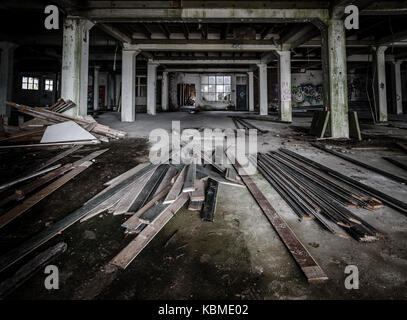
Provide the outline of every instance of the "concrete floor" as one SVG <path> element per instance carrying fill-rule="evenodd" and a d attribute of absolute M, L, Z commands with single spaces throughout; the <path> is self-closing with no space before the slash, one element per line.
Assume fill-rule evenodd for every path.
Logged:
<path fill-rule="evenodd" d="M 204 245 L 195 247 L 205 262 L 225 267 L 228 263 L 228 258 L 236 249 L 235 242 L 221 242 L 222 237 L 234 234 L 241 250 L 247 251 L 249 261 L 246 261 L 249 273 L 258 275 L 258 280 L 252 288 L 262 298 L 280 299 L 395 298 L 407 298 L 407 248 L 405 244 L 407 237 L 407 217 L 391 208 L 385 207 L 372 212 L 364 209 L 351 209 L 351 211 L 385 234 L 385 239 L 374 243 L 359 243 L 352 239 L 348 240 L 337 237 L 324 230 L 314 221 L 299 221 L 291 209 L 272 187 L 261 176 L 257 175 L 253 178 L 278 212 L 287 222 L 329 276 L 330 280 L 324 284 L 308 284 L 277 235 L 264 216 L 247 190 L 222 185 L 216 215 L 216 221 L 211 228 L 215 238 L 219 237 L 217 251 Z M 292 128 L 309 126 L 310 118 L 297 117 L 291 125 L 260 121 L 252 121 L 255 125 L 270 132 L 258 137 L 259 151 L 264 152 L 283 146 L 330 167 L 404 201 L 407 194 L 407 187 L 319 150 L 301 145 L 306 138 L 301 132 Z M 148 135 L 149 130 L 160 127 L 170 130 L 170 120 L 180 120 L 183 128 L 234 128 L 233 122 L 227 117 L 232 113 L 222 112 L 208 112 L 197 115 L 191 115 L 187 113 L 162 113 L 154 117 L 143 114 L 138 115 L 138 121 L 134 124 L 125 124 L 117 122 L 117 115 L 105 114 L 97 120 L 117 128 L 126 129 L 131 137 Z M 381 156 L 404 155 L 400 152 L 388 151 L 349 151 L 350 156 L 407 178 L 407 173 L 383 160 Z M 360 290 L 347 290 L 344 286 L 344 270 L 347 265 L 356 265 L 360 273 Z M 362 128 L 381 134 L 389 134 L 388 129 L 378 126 L 363 125 Z M 404 130 L 392 129 L 396 137 L 403 136 Z M 187 235 L 191 243 L 198 234 L 191 232 Z M 229 272 L 233 273 L 232 265 Z M 252 292 L 252 298 L 257 296 Z"/>
<path fill-rule="evenodd" d="M 62 282 L 60 290 L 51 293 L 41 287 L 43 274 L 37 275 L 12 294 L 11 299 L 208 299 L 407 299 L 407 217 L 387 207 L 373 211 L 350 209 L 385 235 L 385 239 L 372 243 L 359 243 L 352 239 L 342 239 L 326 231 L 315 221 L 300 221 L 285 202 L 263 177 L 255 175 L 253 179 L 277 211 L 285 220 L 328 275 L 329 281 L 322 284 L 309 284 L 274 230 L 246 189 L 222 185 L 220 189 L 214 223 L 203 222 L 197 213 L 183 208 L 178 213 L 132 263 L 125 271 L 110 270 L 106 264 L 132 239 L 124 236 L 120 225 L 126 218 L 105 213 L 85 223 L 75 225 L 64 232 L 63 237 L 68 243 L 68 251 L 54 262 L 60 267 Z M 136 123 L 121 123 L 117 113 L 104 113 L 96 119 L 101 123 L 129 131 L 129 140 L 111 143 L 113 155 L 101 159 L 99 165 L 91 169 L 92 182 L 85 174 L 69 190 L 62 189 L 66 194 L 54 195 L 59 199 L 56 205 L 52 199 L 42 205 L 42 211 L 58 207 L 75 189 L 82 201 L 99 191 L 103 182 L 141 161 L 146 161 L 147 148 L 135 138 L 147 137 L 151 129 L 158 128 L 171 129 L 171 120 L 180 120 L 182 128 L 235 128 L 228 112 L 207 112 L 193 115 L 186 113 L 160 113 L 156 117 L 138 113 Z M 310 118 L 297 117 L 291 125 L 271 122 L 253 121 L 255 125 L 270 131 L 258 137 L 259 151 L 264 152 L 284 146 L 405 201 L 407 193 L 407 187 L 308 146 L 306 142 L 316 140 L 305 134 L 303 128 L 309 126 Z M 405 173 L 379 158 L 383 155 L 403 155 L 394 151 L 373 152 L 353 151 L 349 155 L 407 177 Z M 359 290 L 347 290 L 344 286 L 345 275 L 344 270 L 347 265 L 355 265 L 359 268 L 360 286 Z M 383 140 L 372 139 L 362 142 L 376 144 Z M 77 186 L 86 187 L 88 194 L 84 193 Z M 68 201 L 69 211 L 73 204 Z"/>

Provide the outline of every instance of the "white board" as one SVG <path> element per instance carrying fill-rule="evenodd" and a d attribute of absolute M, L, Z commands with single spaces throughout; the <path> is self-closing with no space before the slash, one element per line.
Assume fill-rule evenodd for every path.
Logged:
<path fill-rule="evenodd" d="M 47 127 L 45 131 L 41 140 L 41 143 L 46 143 L 67 142 L 74 141 L 93 140 L 97 140 L 94 136 L 80 126 L 74 121 L 68 121 L 66 122 L 60 123 L 53 125 Z"/>

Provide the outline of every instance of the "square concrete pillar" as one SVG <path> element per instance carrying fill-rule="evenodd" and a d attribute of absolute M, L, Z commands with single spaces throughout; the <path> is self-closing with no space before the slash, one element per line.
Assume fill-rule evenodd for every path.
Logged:
<path fill-rule="evenodd" d="M 121 87 L 121 80 L 122 76 L 121 74 L 117 74 L 114 76 L 115 82 L 115 102 L 114 104 L 117 111 L 119 108 L 120 103 Z"/>
<path fill-rule="evenodd" d="M 161 98 L 162 110 L 164 111 L 168 111 L 169 107 L 168 102 L 169 92 L 168 76 L 168 72 L 164 71 L 162 77 L 162 88 L 161 92 L 162 94 Z"/>
<path fill-rule="evenodd" d="M 378 118 L 379 122 L 385 122 L 388 120 L 387 99 L 386 77 L 385 60 L 385 52 L 387 48 L 386 46 L 380 46 L 375 49 L 376 57 L 375 55 L 376 71 L 375 84 L 376 104 L 378 107 Z"/>
<path fill-rule="evenodd" d="M 93 108 L 96 112 L 99 108 L 99 80 L 100 68 L 99 66 L 95 66 L 94 68 L 93 85 Z"/>
<path fill-rule="evenodd" d="M 268 109 L 267 82 L 267 64 L 258 64 L 259 76 L 259 101 L 260 115 L 268 115 Z"/>
<path fill-rule="evenodd" d="M 61 77 L 61 98 L 75 102 L 77 107 L 64 112 L 70 116 L 87 115 L 88 99 L 88 82 L 89 50 L 89 30 L 95 25 L 91 22 L 82 18 L 68 16 L 65 20 L 63 34 L 62 72 Z"/>
<path fill-rule="evenodd" d="M 139 52 L 132 50 L 127 50 L 123 49 L 122 56 L 122 96 L 121 117 L 121 121 L 126 122 L 135 122 L 136 91 L 135 93 L 136 73 L 136 57 Z"/>
<path fill-rule="evenodd" d="M 290 51 L 277 51 L 278 59 L 279 88 L 279 118 L 281 121 L 292 122 L 292 112 L 291 89 L 291 55 Z"/>
<path fill-rule="evenodd" d="M 147 113 L 151 115 L 156 115 L 156 94 L 157 74 L 157 70 L 158 64 L 153 62 L 149 61 L 147 67 Z"/>
<path fill-rule="evenodd" d="M 7 101 L 12 100 L 13 78 L 14 56 L 14 51 L 17 45 L 9 42 L 0 42 L 0 48 L 1 52 L 0 63 L 0 115 L 9 115 L 8 108 L 4 102 Z"/>
<path fill-rule="evenodd" d="M 249 111 L 253 112 L 254 110 L 254 81 L 253 72 L 251 71 L 252 72 L 247 72 L 248 76 L 248 92 L 249 96 L 248 98 L 249 106 Z"/>
<path fill-rule="evenodd" d="M 316 25 L 321 29 L 322 55 L 323 83 L 324 91 L 324 105 L 331 111 L 331 138 L 349 138 L 348 102 L 347 89 L 347 71 L 346 48 L 346 42 L 344 24 L 342 20 L 338 19 L 330 19 L 327 24 Z"/>

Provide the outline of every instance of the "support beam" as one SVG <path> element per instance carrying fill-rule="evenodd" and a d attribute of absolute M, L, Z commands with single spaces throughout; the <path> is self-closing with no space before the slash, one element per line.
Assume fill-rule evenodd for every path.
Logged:
<path fill-rule="evenodd" d="M 93 85 L 93 107 L 94 111 L 97 111 L 99 108 L 99 80 L 100 68 L 99 66 L 95 66 L 94 68 Z"/>
<path fill-rule="evenodd" d="M 67 17 L 64 22 L 63 39 L 62 67 L 61 84 L 61 97 L 66 100 L 71 100 L 78 106 L 69 110 L 65 113 L 71 116 L 82 115 L 87 115 L 88 101 L 89 54 L 89 31 L 94 25 L 93 23 L 85 19 L 74 17 Z"/>
<path fill-rule="evenodd" d="M 333 19 L 328 21 L 328 26 L 321 26 L 322 47 L 321 50 L 323 59 L 322 64 L 324 79 L 324 103 L 329 109 L 331 113 L 331 138 L 349 138 L 348 104 L 347 87 L 347 68 L 346 55 L 345 32 L 343 21 L 338 19 Z"/>
<path fill-rule="evenodd" d="M 279 84 L 279 118 L 281 121 L 292 122 L 292 112 L 291 89 L 291 58 L 290 51 L 277 51 L 278 57 L 278 62 Z"/>
<path fill-rule="evenodd" d="M 169 107 L 168 102 L 169 93 L 168 88 L 169 88 L 168 77 L 168 72 L 166 71 L 164 71 L 162 75 L 162 88 L 161 92 L 162 96 L 161 97 L 161 101 L 162 111 L 168 111 Z"/>
<path fill-rule="evenodd" d="M 249 111 L 252 112 L 254 111 L 254 82 L 253 71 L 249 71 L 251 72 L 247 72 L 248 76 L 248 91 L 249 95 L 248 99 L 249 103 Z"/>
<path fill-rule="evenodd" d="M 131 43 L 132 41 L 132 37 L 127 34 L 116 28 L 106 24 L 98 24 L 97 26 L 103 31 L 112 37 L 121 42 Z"/>
<path fill-rule="evenodd" d="M 160 64 L 168 65 L 169 64 L 183 65 L 188 62 L 188 63 L 196 65 L 202 65 L 202 64 L 206 65 L 213 64 L 220 65 L 224 64 L 233 65 L 237 64 L 244 65 L 259 64 L 263 62 L 262 60 L 258 59 L 228 59 L 217 58 L 213 59 L 155 59 L 154 61 Z"/>
<path fill-rule="evenodd" d="M 147 113 L 151 115 L 156 115 L 156 93 L 157 75 L 157 71 L 158 63 L 149 61 L 147 67 Z"/>
<path fill-rule="evenodd" d="M 267 65 L 265 64 L 258 64 L 258 71 L 259 75 L 258 79 L 259 85 L 258 83 L 259 91 L 259 101 L 260 115 L 268 115 L 268 97 L 267 93 L 268 88 L 267 81 Z"/>
<path fill-rule="evenodd" d="M 386 46 L 380 46 L 375 48 L 376 58 L 375 60 L 376 64 L 376 70 L 375 87 L 376 99 L 378 107 L 378 112 L 379 112 L 378 116 L 379 122 L 386 122 L 388 119 L 387 102 L 386 81 L 385 58 L 385 52 L 387 48 Z"/>
<path fill-rule="evenodd" d="M 393 109 L 396 114 L 402 114 L 403 112 L 402 99 L 402 90 L 401 69 L 401 65 L 402 61 L 397 61 L 392 63 L 392 67 L 393 89 Z"/>
<path fill-rule="evenodd" d="M 13 82 L 14 56 L 14 51 L 17 45 L 9 42 L 0 42 L 1 57 L 0 58 L 0 104 L 0 115 L 10 115 L 8 111 L 8 107 L 5 105 L 5 101 L 12 101 Z"/>
<path fill-rule="evenodd" d="M 123 50 L 122 55 L 122 98 L 121 117 L 121 121 L 126 122 L 135 122 L 135 104 L 136 106 L 135 98 L 136 94 L 135 90 L 136 74 L 136 57 L 139 51 L 131 51 Z"/>

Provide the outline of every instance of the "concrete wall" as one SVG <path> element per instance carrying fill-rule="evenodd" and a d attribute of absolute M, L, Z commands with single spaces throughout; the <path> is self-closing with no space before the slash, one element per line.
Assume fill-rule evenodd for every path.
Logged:
<path fill-rule="evenodd" d="M 177 85 L 182 83 L 189 84 L 195 84 L 196 96 L 196 106 L 211 108 L 221 110 L 227 109 L 230 105 L 234 107 L 236 103 L 236 76 L 233 74 L 221 74 L 224 75 L 230 75 L 231 77 L 232 87 L 231 102 L 212 102 L 206 101 L 202 99 L 201 88 L 201 73 L 189 73 L 175 72 L 169 74 L 169 105 L 178 108 L 177 101 Z"/>
<path fill-rule="evenodd" d="M 53 105 L 57 99 L 57 74 L 50 72 L 19 72 L 14 76 L 14 81 L 13 100 L 20 104 L 25 104 L 29 106 L 41 106 L 43 107 Z M 22 90 L 22 78 L 23 76 L 39 78 L 39 90 Z M 45 91 L 45 79 L 52 79 L 54 82 L 54 92 Z"/>

